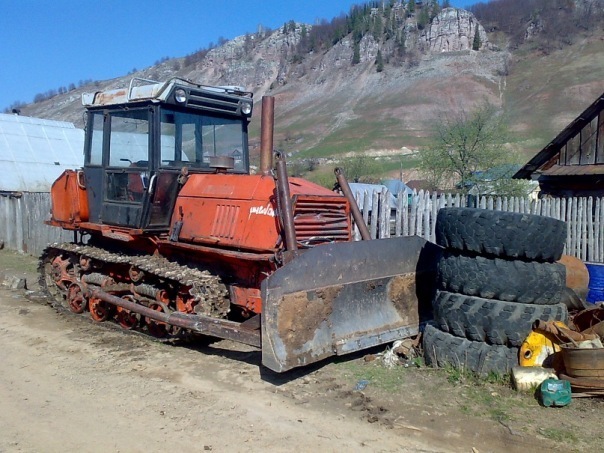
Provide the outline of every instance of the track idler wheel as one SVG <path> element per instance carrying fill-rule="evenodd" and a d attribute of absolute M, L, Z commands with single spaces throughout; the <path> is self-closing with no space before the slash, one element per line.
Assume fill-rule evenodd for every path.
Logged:
<path fill-rule="evenodd" d="M 51 263 L 47 264 L 46 272 L 54 284 L 65 293 L 68 289 L 70 282 L 74 280 L 73 274 L 74 274 L 72 265 L 68 259 L 64 259 L 60 256 L 58 256 L 53 259 Z"/>
<path fill-rule="evenodd" d="M 140 318 L 138 314 L 119 306 L 116 306 L 116 320 L 119 325 L 123 328 L 127 330 L 131 330 L 137 327 L 139 323 Z M 136 302 L 135 297 L 128 295 L 121 297 L 124 299 L 132 302 Z"/>
<path fill-rule="evenodd" d="M 92 319 L 98 322 L 102 322 L 107 320 L 111 314 L 111 306 L 107 303 L 95 297 L 91 297 L 88 302 L 89 306 L 90 315 Z"/>
<path fill-rule="evenodd" d="M 84 312 L 87 304 L 87 300 L 84 292 L 81 286 L 77 283 L 72 283 L 69 287 L 67 293 L 67 299 L 70 310 L 76 314 L 80 314 Z"/>

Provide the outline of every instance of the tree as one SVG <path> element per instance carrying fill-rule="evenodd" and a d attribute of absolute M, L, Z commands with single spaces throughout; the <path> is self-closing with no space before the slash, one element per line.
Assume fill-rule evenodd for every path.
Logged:
<path fill-rule="evenodd" d="M 395 42 L 395 47 L 397 55 L 397 56 L 401 57 L 405 55 L 406 51 L 406 38 L 404 30 L 400 30 L 397 32 L 397 36 Z"/>
<path fill-rule="evenodd" d="M 472 50 L 476 51 L 480 50 L 481 45 L 482 45 L 481 41 L 478 27 L 476 27 L 476 29 L 474 37 L 472 46 Z"/>
<path fill-rule="evenodd" d="M 379 73 L 383 71 L 384 69 L 384 64 L 382 55 L 381 50 L 378 50 L 375 63 L 376 65 L 376 71 Z"/>
<path fill-rule="evenodd" d="M 430 15 L 428 7 L 423 6 L 425 7 L 422 7 L 417 18 L 417 26 L 419 30 L 423 30 L 430 22 Z"/>
<path fill-rule="evenodd" d="M 485 102 L 471 113 L 462 111 L 455 115 L 438 119 L 433 138 L 433 143 L 419 152 L 420 160 L 420 169 L 434 188 L 442 188 L 454 184 L 464 192 L 476 184 L 481 172 L 507 166 L 521 162 L 520 157 L 505 148 L 507 138 L 505 117 L 492 104 Z M 490 186 L 494 188 L 494 179 L 510 179 L 506 173 L 491 179 Z"/>
<path fill-rule="evenodd" d="M 360 44 L 357 42 L 355 42 L 353 49 L 353 53 L 352 64 L 355 65 L 359 63 L 360 63 Z"/>
<path fill-rule="evenodd" d="M 253 49 L 253 41 L 252 36 L 248 33 L 246 33 L 244 37 L 244 43 L 243 47 L 244 55 L 249 57 Z"/>
<path fill-rule="evenodd" d="M 340 161 L 340 167 L 342 167 L 345 175 L 349 181 L 355 182 L 370 182 L 370 175 L 374 174 L 379 170 L 375 160 L 363 154 L 358 154 L 354 156 L 344 159 Z"/>

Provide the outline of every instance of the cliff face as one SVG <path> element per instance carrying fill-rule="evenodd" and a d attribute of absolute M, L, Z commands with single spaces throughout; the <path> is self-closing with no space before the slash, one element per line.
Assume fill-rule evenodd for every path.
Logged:
<path fill-rule="evenodd" d="M 490 45 L 487 35 L 483 27 L 478 22 L 473 14 L 464 10 L 452 8 L 448 8 L 441 11 L 441 13 L 433 19 L 430 25 L 426 28 L 426 32 L 421 35 L 420 39 L 426 43 L 430 51 L 438 53 L 471 50 L 473 46 L 475 35 L 478 31 L 480 38 L 480 49 L 489 49 Z"/>
<path fill-rule="evenodd" d="M 23 115 L 69 121 L 82 128 L 83 110 L 80 101 L 80 93 L 127 86 L 133 76 L 162 81 L 174 76 L 209 85 L 237 85 L 253 92 L 256 102 L 267 93 L 277 98 L 275 145 L 293 155 L 326 156 L 334 153 L 363 152 L 370 148 L 385 149 L 416 148 L 425 144 L 438 118 L 456 111 L 472 109 L 475 104 L 487 101 L 504 108 L 510 116 L 514 130 L 531 139 L 531 130 L 538 126 L 539 140 L 530 141 L 529 149 L 536 151 L 561 129 L 560 105 L 568 106 L 569 112 L 564 118 L 579 112 L 604 90 L 604 50 L 596 37 L 548 56 L 518 55 L 492 44 L 483 27 L 471 12 L 447 7 L 423 27 L 419 27 L 417 16 L 401 10 L 396 17 L 394 33 L 379 35 L 366 31 L 356 45 L 353 33 L 345 36 L 326 49 L 301 52 L 299 44 L 312 29 L 311 25 L 293 24 L 268 33 L 261 32 L 238 37 L 215 48 L 193 63 L 184 58 L 176 58 L 123 77 L 95 83 L 22 108 Z M 252 123 L 252 141 L 256 142 L 259 114 L 255 114 Z M 565 71 L 574 64 L 584 68 L 581 73 Z M 378 51 L 384 61 L 384 70 L 377 70 Z M 480 39 L 479 51 L 472 50 L 477 32 Z M 597 0 L 581 0 L 587 8 Z M 404 50 L 397 40 L 404 35 Z M 540 33 L 537 27 L 528 34 Z M 358 63 L 352 64 L 357 51 Z M 553 85 L 550 80 L 565 81 Z"/>

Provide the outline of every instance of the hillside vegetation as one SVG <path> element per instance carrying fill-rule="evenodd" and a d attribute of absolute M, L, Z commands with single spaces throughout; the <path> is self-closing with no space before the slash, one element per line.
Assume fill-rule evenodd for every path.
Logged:
<path fill-rule="evenodd" d="M 34 104 L 10 106 L 21 108 L 21 114 L 70 121 L 82 127 L 82 108 L 79 101 L 82 92 L 127 86 L 133 76 L 163 81 L 176 75 L 203 84 L 240 85 L 253 92 L 256 101 L 266 94 L 276 96 L 276 147 L 286 152 L 299 173 L 320 180 L 327 164 L 361 155 L 381 157 L 370 169 L 376 177 L 408 170 L 416 165 L 415 150 L 428 144 L 441 119 L 454 112 L 469 111 L 486 101 L 499 108 L 508 116 L 510 142 L 529 159 L 604 90 L 604 0 L 497 0 L 476 4 L 468 11 L 448 7 L 448 1 L 405 1 L 368 2 L 354 7 L 347 14 L 312 25 L 288 21 L 276 30 L 263 29 L 228 41 L 221 38 L 217 44 L 178 58 L 162 58 L 154 66 L 108 81 L 85 81 L 37 96 Z M 255 114 L 251 129 L 252 151 L 257 154 L 259 147 L 259 114 Z"/>

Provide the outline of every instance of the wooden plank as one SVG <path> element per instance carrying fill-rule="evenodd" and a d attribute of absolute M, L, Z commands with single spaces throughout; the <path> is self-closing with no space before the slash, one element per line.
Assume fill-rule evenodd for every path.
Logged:
<path fill-rule="evenodd" d="M 423 231 L 423 224 L 424 202 L 424 191 L 420 190 L 418 197 L 418 207 L 416 215 L 415 234 L 422 237 Z"/>
<path fill-rule="evenodd" d="M 596 235 L 597 241 L 596 241 L 598 253 L 598 258 L 597 262 L 601 263 L 604 262 L 604 198 L 598 198 L 596 208 L 596 218 L 597 224 L 596 231 L 597 231 Z"/>
<path fill-rule="evenodd" d="M 397 197 L 396 215 L 395 222 L 395 236 L 401 236 L 402 228 L 402 217 L 403 209 L 407 209 L 407 197 L 405 191 L 400 191 Z"/>
<path fill-rule="evenodd" d="M 568 151 L 568 142 L 564 144 L 559 153 L 558 162 L 559 165 L 565 165 L 566 161 L 567 161 Z"/>
<path fill-rule="evenodd" d="M 358 226 L 354 220 L 352 220 L 354 229 L 353 230 L 353 237 L 355 241 L 357 241 L 361 240 L 361 237 L 360 232 Z M 363 204 L 361 202 L 361 197 L 360 193 L 357 192 L 355 196 L 355 200 L 357 204 L 362 213 L 363 208 Z"/>
<path fill-rule="evenodd" d="M 565 165 L 580 165 L 580 154 L 581 140 L 580 133 L 578 133 L 567 142 L 567 154 L 566 158 Z"/>
<path fill-rule="evenodd" d="M 583 165 L 595 164 L 595 155 L 597 123 L 597 118 L 593 118 L 595 119 L 588 123 L 580 131 L 581 142 L 580 149 L 580 164 Z"/>
<path fill-rule="evenodd" d="M 384 235 L 380 237 L 388 238 L 390 237 L 391 223 L 390 225 L 391 215 L 391 195 L 388 189 L 384 189 L 383 194 L 383 208 L 384 214 L 383 213 L 384 226 Z"/>
<path fill-rule="evenodd" d="M 561 208 L 561 220 L 564 220 L 567 226 L 567 237 L 564 250 L 565 254 L 569 254 L 570 256 L 570 223 L 568 218 L 569 216 L 568 205 L 569 199 L 564 199 Z"/>
<path fill-rule="evenodd" d="M 372 194 L 371 214 L 370 227 L 370 235 L 372 239 L 378 238 L 378 231 L 377 227 L 379 222 L 379 192 L 375 190 Z"/>
<path fill-rule="evenodd" d="M 586 259 L 589 261 L 593 261 L 594 247 L 595 244 L 593 240 L 594 239 L 593 210 L 593 199 L 590 195 L 587 200 L 586 219 L 586 234 L 585 243 L 586 251 Z"/>
<path fill-rule="evenodd" d="M 432 205 L 431 224 L 431 229 L 429 241 L 435 242 L 435 232 L 437 215 L 440 208 L 441 199 L 435 191 L 431 196 Z"/>
<path fill-rule="evenodd" d="M 599 245 L 600 261 L 598 262 L 604 262 L 604 198 L 600 198 L 600 205 L 599 228 L 600 236 Z"/>
<path fill-rule="evenodd" d="M 432 236 L 432 229 L 431 225 L 432 221 L 432 202 L 429 191 L 425 191 L 425 199 L 426 205 L 425 203 L 424 220 L 424 232 L 423 236 L 426 240 L 430 241 Z"/>
<path fill-rule="evenodd" d="M 411 236 L 415 235 L 415 224 L 417 215 L 417 211 L 418 197 L 417 193 L 414 190 L 414 195 L 412 201 L 411 209 L 409 219 L 408 225 L 409 225 L 408 235 Z"/>
<path fill-rule="evenodd" d="M 369 226 L 369 216 L 371 203 L 372 195 L 368 191 L 364 191 L 363 196 L 363 218 L 366 226 Z"/>
<path fill-rule="evenodd" d="M 568 198 L 567 203 L 568 201 L 567 217 L 568 229 L 567 248 L 568 254 L 572 256 L 576 256 L 576 252 L 575 243 L 576 234 L 575 207 L 574 198 Z"/>
<path fill-rule="evenodd" d="M 598 116 L 597 138 L 596 139 L 597 142 L 596 147 L 596 153 L 595 162 L 598 164 L 604 164 L 604 111 L 601 111 Z"/>
<path fill-rule="evenodd" d="M 581 228 L 580 229 L 580 239 L 579 237 L 580 245 L 580 259 L 586 262 L 587 258 L 587 199 L 584 197 L 580 197 L 580 211 L 579 216 Z"/>
<path fill-rule="evenodd" d="M 409 205 L 409 201 L 407 198 L 407 205 L 405 205 L 405 209 L 403 212 L 403 217 L 401 221 L 403 225 L 402 226 L 401 235 L 404 236 L 409 236 L 409 210 L 413 208 Z M 413 194 L 411 197 L 411 203 L 413 203 Z"/>

